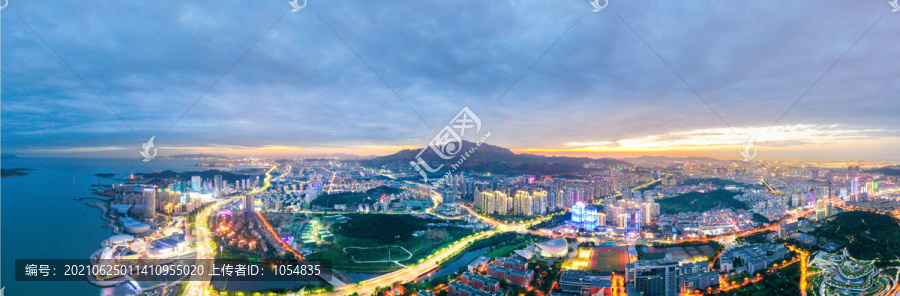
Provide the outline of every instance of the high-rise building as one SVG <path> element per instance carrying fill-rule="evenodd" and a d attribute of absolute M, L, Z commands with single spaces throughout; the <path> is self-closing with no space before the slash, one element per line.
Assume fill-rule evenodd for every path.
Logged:
<path fill-rule="evenodd" d="M 816 206 L 816 217 L 817 221 L 822 221 L 826 219 L 830 215 L 831 209 L 831 201 L 826 199 L 821 199 L 817 201 Z"/>
<path fill-rule="evenodd" d="M 595 230 L 598 224 L 597 220 L 598 216 L 597 208 L 589 206 L 584 208 L 582 220 L 583 222 L 582 228 L 586 230 Z"/>
<path fill-rule="evenodd" d="M 624 212 L 622 208 L 617 206 L 613 203 L 609 203 L 611 204 L 605 206 L 605 211 L 607 220 L 606 223 L 607 225 L 616 226 L 624 226 L 624 222 L 620 222 L 620 216 L 624 217 Z"/>
<path fill-rule="evenodd" d="M 663 259 L 661 260 L 639 260 L 626 264 L 626 280 L 628 284 L 634 287 L 637 292 L 644 296 L 676 296 L 678 293 L 678 282 L 677 278 L 678 270 L 678 264 L 673 261 Z"/>
<path fill-rule="evenodd" d="M 579 202 L 571 206 L 571 221 L 577 225 L 580 225 L 583 221 L 584 204 L 583 202 Z"/>
<path fill-rule="evenodd" d="M 815 206 L 816 204 L 817 197 L 816 192 L 816 188 L 812 187 L 809 190 L 807 197 L 807 201 L 806 206 Z"/>
<path fill-rule="evenodd" d="M 520 190 L 514 195 L 515 205 L 514 213 L 517 215 L 532 216 L 534 215 L 534 200 L 533 196 L 524 190 Z"/>
<path fill-rule="evenodd" d="M 599 216 L 596 207 L 586 207 L 584 202 L 579 201 L 574 204 L 571 208 L 571 222 L 577 227 L 587 230 L 593 230 L 597 228 Z"/>
<path fill-rule="evenodd" d="M 557 200 L 557 195 L 555 191 L 551 191 L 547 193 L 547 208 L 548 212 L 554 212 L 558 209 L 557 206 L 558 201 Z"/>
<path fill-rule="evenodd" d="M 143 194 L 144 216 L 145 219 L 155 219 L 156 209 L 156 187 L 148 187 L 143 189 Z"/>
<path fill-rule="evenodd" d="M 659 214 L 659 204 L 651 201 L 641 203 L 641 208 L 643 216 L 643 222 L 646 226 L 652 224 L 655 219 Z"/>
<path fill-rule="evenodd" d="M 192 176 L 191 179 L 191 191 L 196 192 L 202 192 L 202 181 L 201 176 L 197 175 L 198 176 Z"/>
<path fill-rule="evenodd" d="M 496 191 L 486 190 L 484 191 L 476 191 L 475 199 L 480 199 L 481 207 L 481 211 L 488 214 L 495 214 L 506 215 L 511 208 L 515 214 L 524 204 L 518 204 L 517 201 L 523 201 L 520 199 L 514 199 L 503 192 L 498 190 Z M 521 196 L 518 192 L 516 196 Z"/>
<path fill-rule="evenodd" d="M 537 190 L 532 192 L 532 195 L 534 199 L 534 210 L 533 210 L 536 215 L 544 215 L 548 213 L 548 203 L 547 192 L 542 190 Z"/>
<path fill-rule="evenodd" d="M 561 190 L 556 190 L 556 196 L 557 202 L 556 207 L 559 209 L 563 208 L 567 205 L 571 205 L 567 201 L 565 191 Z"/>
<path fill-rule="evenodd" d="M 778 229 L 778 235 L 781 239 L 782 238 L 786 237 L 792 234 L 797 232 L 799 228 L 798 221 L 796 220 L 788 220 L 790 221 L 785 221 L 779 224 Z"/>
<path fill-rule="evenodd" d="M 158 188 L 156 189 L 155 198 L 157 199 L 155 202 L 155 206 L 156 204 L 157 211 L 165 211 L 165 207 L 169 204 L 169 200 L 167 199 L 167 195 L 163 192 L 162 188 Z"/>
<path fill-rule="evenodd" d="M 222 196 L 223 194 L 223 184 L 224 186 L 223 180 L 223 176 L 221 175 L 215 175 L 214 180 L 214 197 L 218 198 Z"/>
<path fill-rule="evenodd" d="M 245 213 L 253 213 L 254 211 L 254 196 L 249 194 L 248 194 L 244 196 L 243 201 L 243 209 Z"/>
<path fill-rule="evenodd" d="M 865 189 L 864 193 L 870 194 L 870 195 L 875 193 L 877 190 L 877 182 L 866 182 L 865 185 Z"/>
<path fill-rule="evenodd" d="M 478 210 L 482 210 L 483 211 L 482 195 L 480 191 L 476 191 L 475 194 L 475 196 L 473 200 L 473 207 Z"/>
<path fill-rule="evenodd" d="M 626 234 L 639 234 L 641 230 L 641 209 L 627 209 L 625 215 L 625 220 Z"/>

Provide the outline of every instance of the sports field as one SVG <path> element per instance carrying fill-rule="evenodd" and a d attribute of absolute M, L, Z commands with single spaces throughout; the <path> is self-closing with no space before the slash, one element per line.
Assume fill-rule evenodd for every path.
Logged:
<path fill-rule="evenodd" d="M 615 271 L 624 271 L 627 260 L 627 253 L 621 249 L 612 247 L 594 248 L 590 269 L 592 270 Z"/>

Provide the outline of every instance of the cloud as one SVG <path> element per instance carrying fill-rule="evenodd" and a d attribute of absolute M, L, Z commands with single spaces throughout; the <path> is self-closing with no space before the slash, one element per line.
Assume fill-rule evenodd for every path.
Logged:
<path fill-rule="evenodd" d="M 743 141 L 744 131 L 771 126 L 805 91 L 810 90 L 779 122 L 777 135 L 796 135 L 769 141 L 774 145 L 814 145 L 825 139 L 844 142 L 855 136 L 866 138 L 895 137 L 900 121 L 896 116 L 899 68 L 889 65 L 898 55 L 887 46 L 895 35 L 897 18 L 885 17 L 848 51 L 851 46 L 889 7 L 875 3 L 813 2 L 768 3 L 674 2 L 614 2 L 601 13 L 592 13 L 589 3 L 577 1 L 471 1 L 354 3 L 312 1 L 302 12 L 290 13 L 288 4 L 222 1 L 211 4 L 170 2 L 60 3 L 56 5 L 19 4 L 6 9 L 19 14 L 74 70 L 75 74 L 17 18 L 4 19 L 2 133 L 5 151 L 24 153 L 76 147 L 133 147 L 156 135 L 160 145 L 175 147 L 280 147 L 313 148 L 421 146 L 464 106 L 469 106 L 492 132 L 493 143 L 517 149 L 555 149 L 577 147 L 620 149 L 630 147 L 722 145 Z M 81 76 L 103 99 L 99 98 L 77 77 Z M 134 132 L 115 116 L 120 113 Z M 847 55 L 827 71 L 845 51 Z M 846 134 L 831 130 L 838 125 Z M 725 124 L 709 108 L 721 114 Z"/>
<path fill-rule="evenodd" d="M 823 144 L 846 141 L 875 139 L 900 136 L 900 130 L 870 129 L 855 129 L 838 125 L 831 125 L 823 126 L 798 124 L 789 126 L 775 126 L 770 129 L 766 127 L 755 127 L 737 128 L 733 131 L 727 128 L 705 129 L 671 132 L 666 134 L 654 135 L 610 141 L 574 142 L 564 144 L 574 151 L 633 151 L 665 149 L 713 149 L 728 148 L 739 146 L 753 138 L 757 145 L 776 147 L 786 147 L 803 146 L 811 144 Z"/>

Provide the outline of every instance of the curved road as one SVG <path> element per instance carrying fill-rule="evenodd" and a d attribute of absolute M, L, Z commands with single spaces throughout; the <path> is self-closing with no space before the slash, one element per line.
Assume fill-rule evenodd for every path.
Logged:
<path fill-rule="evenodd" d="M 195 218 L 195 233 L 198 242 L 197 251 L 197 259 L 214 259 L 214 247 L 211 241 L 210 230 L 208 226 L 209 217 L 213 211 L 217 209 L 221 206 L 234 200 L 243 197 L 242 194 L 234 197 L 218 201 L 202 210 Z M 212 276 L 208 273 L 203 275 L 192 276 L 183 295 L 210 295 L 207 290 Z M 278 165 L 274 165 L 266 174 L 265 185 L 250 192 L 247 194 L 254 194 L 267 189 L 271 183 L 271 174 Z M 202 260 L 204 270 L 210 271 L 213 269 L 211 265 L 213 260 Z"/>
<path fill-rule="evenodd" d="M 357 293 L 360 295 L 366 295 L 374 293 L 376 287 L 384 287 L 392 284 L 396 282 L 410 282 L 438 267 L 438 263 L 451 257 L 462 251 L 471 243 L 498 233 L 512 231 L 521 231 L 526 229 L 534 223 L 542 222 L 548 218 L 543 218 L 529 223 L 518 224 L 514 226 L 510 226 L 502 225 L 494 229 L 469 236 L 460 240 L 445 248 L 437 251 L 427 258 L 422 262 L 404 269 L 380 276 L 366 281 L 361 284 L 351 284 L 338 287 L 332 292 L 317 294 L 316 295 L 346 295 Z"/>

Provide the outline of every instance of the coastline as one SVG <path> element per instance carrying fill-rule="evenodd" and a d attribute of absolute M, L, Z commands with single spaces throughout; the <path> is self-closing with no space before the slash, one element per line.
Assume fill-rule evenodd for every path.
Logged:
<path fill-rule="evenodd" d="M 97 198 L 87 197 L 78 199 L 76 200 L 87 199 L 96 199 L 101 201 L 85 203 L 89 206 L 95 207 L 101 210 L 101 218 L 110 224 L 101 226 L 105 228 L 110 228 L 115 235 L 125 234 L 121 229 L 116 223 L 116 222 L 110 215 L 110 208 L 107 207 L 107 203 L 111 201 Z"/>

